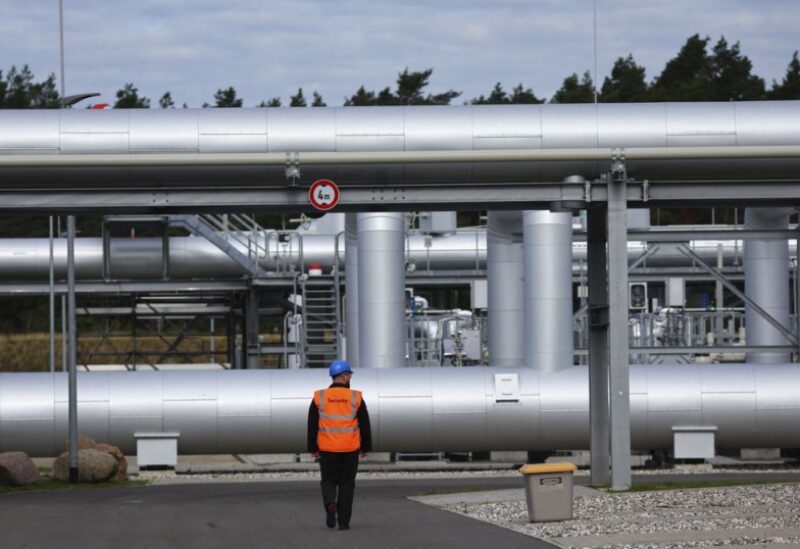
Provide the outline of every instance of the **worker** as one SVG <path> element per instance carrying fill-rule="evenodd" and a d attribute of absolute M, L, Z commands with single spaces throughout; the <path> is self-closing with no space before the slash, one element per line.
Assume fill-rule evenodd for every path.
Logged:
<path fill-rule="evenodd" d="M 360 391 L 350 390 L 350 381 L 354 372 L 346 360 L 334 360 L 328 369 L 333 382 L 328 388 L 315 391 L 308 413 L 308 449 L 312 456 L 319 459 L 321 474 L 321 487 L 327 527 L 334 528 L 338 524 L 339 530 L 349 530 L 352 511 L 352 506 L 359 456 L 364 457 L 371 449 L 371 432 L 368 411 Z"/>

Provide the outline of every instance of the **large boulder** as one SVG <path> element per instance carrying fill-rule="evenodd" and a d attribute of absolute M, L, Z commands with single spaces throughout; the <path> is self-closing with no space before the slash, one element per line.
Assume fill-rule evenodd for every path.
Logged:
<path fill-rule="evenodd" d="M 118 447 L 109 444 L 96 442 L 95 440 L 83 434 L 78 434 L 78 450 L 90 449 L 97 450 L 108 454 L 114 457 L 117 462 L 117 472 L 111 480 L 127 480 L 128 463 L 124 455 Z M 69 440 L 66 440 L 64 447 L 65 451 L 69 451 Z"/>
<path fill-rule="evenodd" d="M 94 483 L 99 482 L 104 482 L 112 479 L 117 473 L 117 460 L 111 455 L 96 449 L 83 449 L 78 451 L 78 462 L 80 482 Z M 54 479 L 65 482 L 69 481 L 69 452 L 64 452 L 54 460 L 52 471 L 52 475 Z"/>
<path fill-rule="evenodd" d="M 4 453 L 0 453 L 0 485 L 13 486 L 22 486 L 36 483 L 40 478 L 40 474 L 29 456 L 22 452 L 8 452 Z"/>
<path fill-rule="evenodd" d="M 128 463 L 126 458 L 118 447 L 104 443 L 98 443 L 95 449 L 113 456 L 117 462 L 117 473 L 111 480 L 123 481 L 128 479 L 127 470 L 128 472 Z"/>

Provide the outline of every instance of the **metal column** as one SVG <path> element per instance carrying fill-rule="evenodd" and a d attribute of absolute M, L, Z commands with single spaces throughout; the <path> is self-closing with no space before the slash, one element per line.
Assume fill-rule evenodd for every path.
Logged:
<path fill-rule="evenodd" d="M 607 184 L 608 224 L 608 275 L 609 307 L 608 311 L 609 359 L 609 400 L 611 475 L 611 488 L 616 490 L 627 489 L 631 484 L 630 404 L 628 317 L 627 215 L 626 188 L 627 175 L 623 163 L 615 163 Z"/>
<path fill-rule="evenodd" d="M 258 290 L 254 286 L 248 289 L 245 297 L 244 310 L 243 345 L 245 356 L 244 367 L 248 369 L 255 369 L 259 368 L 260 356 L 259 324 L 258 305 Z"/>
<path fill-rule="evenodd" d="M 54 235 L 53 218 L 52 214 L 49 218 L 49 344 L 48 363 L 50 372 L 55 372 L 55 301 L 54 278 L 54 246 L 53 241 Z"/>
<path fill-rule="evenodd" d="M 77 406 L 77 374 L 76 370 L 77 354 L 76 298 L 75 289 L 75 254 L 74 245 L 76 229 L 75 224 L 75 216 L 70 215 L 67 219 L 68 228 L 67 265 L 67 275 L 68 291 L 67 295 L 68 307 L 69 356 L 68 363 L 68 414 L 69 446 L 69 481 L 74 484 L 79 482 L 78 429 Z"/>
<path fill-rule="evenodd" d="M 589 387 L 591 471 L 591 483 L 601 485 L 610 484 L 609 408 L 608 395 L 608 299 L 606 247 L 607 237 L 607 206 L 602 203 L 590 204 L 587 210 L 587 259 L 589 326 Z"/>
<path fill-rule="evenodd" d="M 353 368 L 358 367 L 359 346 L 358 283 L 358 219 L 356 213 L 346 213 L 345 218 L 345 312 L 346 358 Z"/>

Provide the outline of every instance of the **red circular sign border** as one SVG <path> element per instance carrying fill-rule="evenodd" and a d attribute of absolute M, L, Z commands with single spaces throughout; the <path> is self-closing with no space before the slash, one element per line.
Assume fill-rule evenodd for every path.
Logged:
<path fill-rule="evenodd" d="M 338 204 L 340 197 L 340 191 L 337 185 L 332 180 L 326 179 L 321 179 L 314 182 L 309 189 L 308 195 L 311 205 L 315 208 L 321 211 L 328 211 L 334 208 Z M 313 193 L 316 187 L 326 185 L 332 187 L 334 191 L 334 199 L 329 206 L 320 205 L 314 200 Z"/>

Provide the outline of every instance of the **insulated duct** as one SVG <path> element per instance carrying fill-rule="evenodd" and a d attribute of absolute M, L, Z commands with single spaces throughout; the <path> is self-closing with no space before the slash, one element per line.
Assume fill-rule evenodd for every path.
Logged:
<path fill-rule="evenodd" d="M 788 244 L 786 240 L 747 240 L 744 247 L 745 285 L 746 295 L 754 301 L 784 327 L 790 329 L 790 309 Z M 745 304 L 746 345 L 788 345 L 785 337 L 773 326 L 753 309 L 749 304 Z M 791 208 L 746 208 L 745 213 L 745 225 L 747 229 L 771 230 L 788 229 L 789 215 L 795 210 Z M 790 361 L 790 353 L 758 351 L 746 353 L 746 362 L 764 363 L 784 363 Z"/>
<path fill-rule="evenodd" d="M 573 365 L 572 286 L 572 215 L 568 212 L 556 212 L 532 210 L 523 212 L 525 290 L 525 340 L 526 344 L 525 363 L 529 367 L 545 373 L 554 372 Z"/>
<path fill-rule="evenodd" d="M 489 363 L 498 366 L 520 366 L 526 363 L 525 325 L 524 300 L 525 293 L 523 260 L 521 211 L 489 211 L 487 225 L 488 342 L 489 349 Z"/>
<path fill-rule="evenodd" d="M 528 368 L 482 367 L 448 368 L 359 369 L 353 379 L 353 387 L 363 392 L 370 411 L 375 451 L 443 451 L 588 449 L 589 440 L 588 368 L 580 365 L 547 375 Z M 78 375 L 78 405 L 79 431 L 95 439 L 117 445 L 125 454 L 134 454 L 136 432 L 180 432 L 178 447 L 181 454 L 306 452 L 307 411 L 313 391 L 330 383 L 326 372 L 320 369 L 290 370 L 83 373 Z M 716 426 L 716 448 L 800 447 L 800 401 L 800 369 L 795 365 L 687 365 L 630 365 L 632 450 L 672 449 L 674 426 Z M 67 435 L 67 375 L 62 373 L 0 373 L 0 451 L 23 451 L 33 456 L 60 455 Z"/>
<path fill-rule="evenodd" d="M 399 368 L 405 366 L 406 346 L 405 307 L 405 262 L 404 249 L 405 215 L 401 212 L 372 212 L 357 214 L 358 232 L 358 275 L 359 363 L 360 367 L 379 368 Z"/>
<path fill-rule="evenodd" d="M 800 144 L 800 102 L 796 101 L 543 105 L 427 106 L 388 107 L 331 107 L 324 109 L 246 109 L 16 110 L 0 111 L 0 155 L 125 155 L 134 158 L 148 153 L 173 154 L 277 153 L 278 165 L 176 165 L 155 169 L 151 165 L 90 167 L 77 165 L 59 168 L 35 165 L 0 168 L 2 189 L 63 188 L 197 188 L 286 186 L 285 153 L 307 153 L 355 153 L 362 152 L 580 149 L 775 146 Z M 603 153 L 603 159 L 511 162 L 477 162 L 461 161 L 409 164 L 397 159 L 368 164 L 302 164 L 303 181 L 329 178 L 343 186 L 369 184 L 410 185 L 557 181 L 574 174 L 593 177 L 608 170 L 608 157 Z M 626 162 L 627 174 L 640 179 L 723 179 L 795 177 L 800 166 L 799 158 L 755 158 L 737 163 L 723 159 L 688 161 L 684 158 L 637 160 L 630 154 Z"/>
<path fill-rule="evenodd" d="M 486 231 L 476 230 L 438 236 L 408 235 L 404 246 L 406 259 L 418 272 L 430 270 L 474 270 L 486 267 Z M 233 260 L 207 240 L 196 237 L 170 237 L 169 242 L 169 274 L 172 279 L 232 278 L 244 275 L 244 270 Z M 298 269 L 315 262 L 327 270 L 334 266 L 335 235 L 302 235 L 302 256 L 298 238 L 281 241 L 274 232 L 267 231 L 262 238 L 268 253 L 259 258 L 259 264 L 267 271 L 292 265 Z M 110 279 L 162 279 L 162 238 L 112 238 L 110 242 Z M 49 276 L 49 242 L 47 238 L 0 239 L 0 280 L 17 281 L 47 281 Z M 77 238 L 76 243 L 76 279 L 81 280 L 99 280 L 103 273 L 103 246 L 101 238 Z M 716 264 L 718 246 L 722 246 L 724 265 L 728 267 L 743 263 L 743 241 L 730 241 L 697 240 L 690 243 L 690 248 L 709 264 Z M 691 266 L 691 260 L 677 250 L 677 244 L 661 242 L 657 254 L 648 257 L 645 264 L 649 267 L 672 267 Z M 56 277 L 62 280 L 66 275 L 66 238 L 54 239 L 54 265 Z M 586 262 L 586 242 L 574 242 L 572 246 L 573 270 L 577 272 Z M 631 262 L 648 250 L 645 242 L 628 242 L 628 257 Z M 346 240 L 339 239 L 339 255 L 346 251 Z M 789 243 L 790 249 L 794 255 L 794 243 Z"/>
<path fill-rule="evenodd" d="M 358 219 L 356 213 L 347 213 L 345 217 L 345 322 L 346 348 L 346 358 L 353 368 L 359 365 L 359 326 L 358 303 L 359 296 L 358 287 Z"/>

